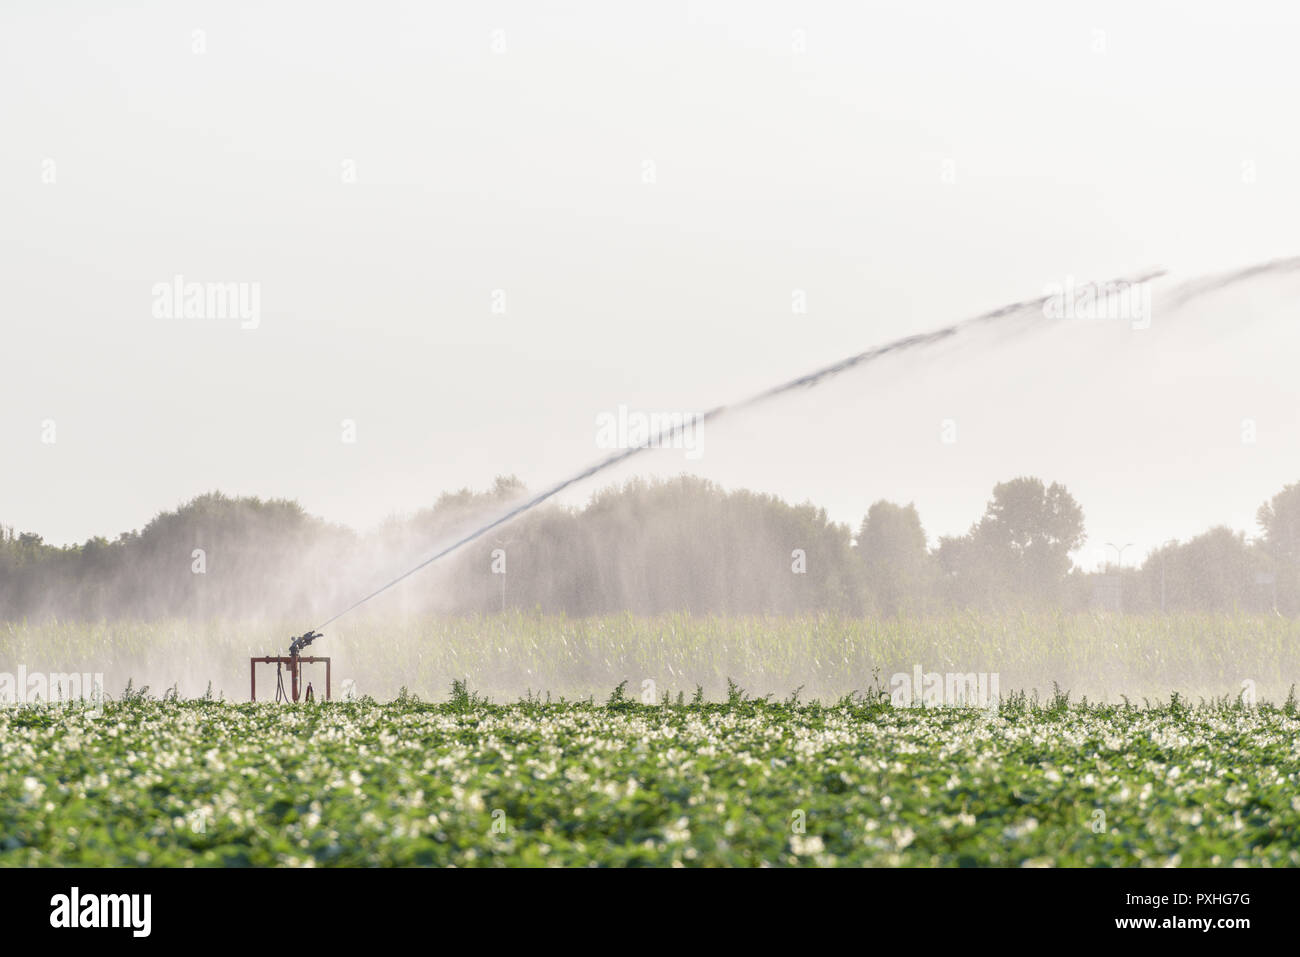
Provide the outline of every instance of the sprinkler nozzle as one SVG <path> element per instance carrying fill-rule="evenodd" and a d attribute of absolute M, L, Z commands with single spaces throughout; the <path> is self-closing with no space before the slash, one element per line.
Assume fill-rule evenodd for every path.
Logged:
<path fill-rule="evenodd" d="M 323 635 L 314 631 L 310 631 L 302 635 L 292 639 L 289 649 L 289 655 L 292 657 L 297 657 L 302 649 L 318 638 L 323 637 Z"/>

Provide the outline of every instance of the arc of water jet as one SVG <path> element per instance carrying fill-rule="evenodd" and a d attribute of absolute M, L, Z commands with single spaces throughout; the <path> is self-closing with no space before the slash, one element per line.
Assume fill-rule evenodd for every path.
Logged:
<path fill-rule="evenodd" d="M 929 332 L 911 335 L 877 346 L 763 391 L 739 402 L 714 407 L 692 420 L 692 426 L 715 420 L 728 413 L 746 409 L 796 390 L 813 388 L 842 373 L 893 354 L 926 348 L 956 336 L 973 327 L 1001 321 L 1034 308 L 1040 309 L 1051 298 L 1051 294 L 1012 303 Z M 648 450 L 657 448 L 677 437 L 687 426 L 684 421 L 661 430 L 638 445 L 621 450 L 589 466 L 508 510 L 495 519 L 440 550 L 391 580 L 365 595 L 316 627 L 318 631 L 422 569 L 539 505 L 568 488 Z M 1157 269 L 1114 282 L 1140 284 L 1166 275 L 1164 269 Z"/>

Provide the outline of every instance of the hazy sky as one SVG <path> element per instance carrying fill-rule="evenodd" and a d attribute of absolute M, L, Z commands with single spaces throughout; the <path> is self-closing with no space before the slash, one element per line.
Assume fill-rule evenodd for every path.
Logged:
<path fill-rule="evenodd" d="M 1294 58 L 1300 8 L 1288 3 L 652 3 L 473 4 L 145 3 L 110 14 L 98 4 L 6 1 L 0 14 L 0 273 L 4 363 L 0 383 L 0 522 L 63 543 L 132 528 L 206 490 L 297 498 L 312 512 L 362 528 L 509 472 L 538 489 L 598 457 L 596 417 L 619 409 L 689 412 L 731 400 L 866 347 L 1042 293 L 1048 284 L 1101 279 L 1159 265 L 1186 277 L 1299 253 L 1300 81 Z M 968 347 L 886 364 L 707 432 L 699 459 L 661 451 L 632 471 L 691 472 L 825 506 L 834 519 L 856 523 L 874 499 L 915 500 L 931 538 L 964 530 L 980 513 L 995 481 L 1027 473 L 1066 483 L 1085 508 L 1090 542 L 1077 558 L 1090 566 L 1106 542 L 1135 543 L 1124 558 L 1222 522 L 1252 533 L 1258 504 L 1300 475 L 1296 284 L 1274 283 L 1160 313 L 1144 331 L 1116 321 L 1064 324 L 1002 350 Z M 160 298 L 179 276 L 191 283 L 236 283 L 257 316 L 187 315 Z"/>

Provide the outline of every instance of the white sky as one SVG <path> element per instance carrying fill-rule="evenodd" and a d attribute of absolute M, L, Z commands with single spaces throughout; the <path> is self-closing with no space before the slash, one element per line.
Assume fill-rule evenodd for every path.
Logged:
<path fill-rule="evenodd" d="M 127 530 L 206 490 L 297 498 L 312 512 L 362 528 L 510 471 L 539 488 L 597 458 L 595 416 L 614 409 L 693 410 L 728 401 L 874 344 L 1041 293 L 1046 283 L 1102 279 L 1159 264 L 1185 277 L 1295 253 L 1300 201 L 1296 4 L 758 3 L 530 4 L 142 3 L 130 12 L 9 0 L 0 13 L 0 450 L 0 521 L 60 543 Z M 1000 354 L 975 350 L 881 367 L 708 433 L 700 461 L 660 452 L 636 471 L 691 472 L 825 506 L 835 519 L 856 523 L 874 499 L 915 500 L 931 538 L 967 529 L 997 480 L 1027 473 L 1066 483 L 1085 508 L 1091 541 L 1077 558 L 1090 566 L 1103 542 L 1132 543 L 1128 563 L 1159 542 L 1223 523 L 1252 532 L 1256 506 L 1299 475 L 1294 289 L 1230 300 L 1140 333 L 1107 324 L 1068 329 Z M 258 329 L 227 319 L 154 318 L 152 287 L 173 278 L 261 284 Z M 941 419 L 957 420 L 957 444 L 939 443 Z M 807 314 L 791 314 L 792 290 L 806 291 Z M 341 419 L 356 420 L 356 444 L 341 442 Z M 1242 419 L 1258 423 L 1255 443 L 1241 442 Z M 493 289 L 505 290 L 506 314 L 491 311 Z"/>

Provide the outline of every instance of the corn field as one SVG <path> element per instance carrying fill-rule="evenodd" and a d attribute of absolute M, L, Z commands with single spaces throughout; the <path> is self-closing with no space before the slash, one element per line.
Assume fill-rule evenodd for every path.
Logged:
<path fill-rule="evenodd" d="M 684 616 L 575 618 L 509 613 L 502 615 L 394 620 L 361 615 L 335 626 L 309 652 L 332 657 L 334 695 L 393 699 L 402 688 L 434 701 L 455 681 L 463 679 L 492 700 L 511 701 L 530 692 L 577 699 L 603 695 L 624 680 L 641 700 L 682 693 L 718 696 L 732 679 L 755 694 L 782 697 L 800 688 L 804 697 L 832 700 L 877 686 L 889 689 L 893 676 L 915 672 L 995 674 L 1001 693 L 1063 690 L 1095 701 L 1166 700 L 1174 691 L 1188 698 L 1281 701 L 1300 678 L 1300 624 L 1282 617 L 1231 615 L 1125 616 L 1089 614 L 1018 615 L 959 614 L 913 619 L 871 619 L 819 616 L 789 618 Z M 282 653 L 302 623 L 147 621 L 59 622 L 0 624 L 0 672 L 99 673 L 110 699 L 128 684 L 192 698 L 210 692 L 233 702 L 249 699 L 249 657 Z M 275 671 L 264 666 L 258 677 L 260 696 L 274 689 Z M 305 676 L 322 689 L 324 672 L 312 665 Z"/>

